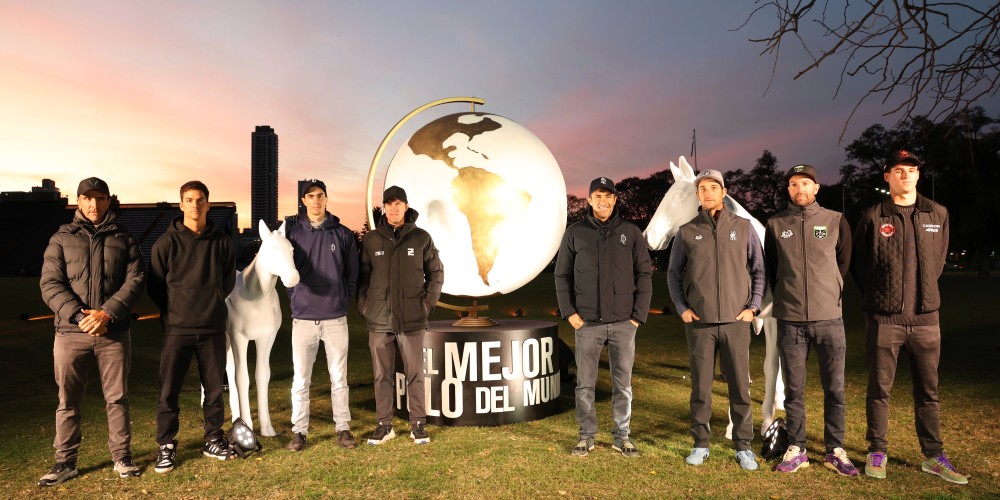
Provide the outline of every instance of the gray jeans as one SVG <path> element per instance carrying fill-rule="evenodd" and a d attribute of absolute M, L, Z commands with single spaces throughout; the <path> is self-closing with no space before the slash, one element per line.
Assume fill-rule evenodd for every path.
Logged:
<path fill-rule="evenodd" d="M 824 394 L 824 440 L 828 454 L 836 448 L 843 448 L 845 424 L 844 376 L 846 353 L 846 342 L 843 318 L 831 320 L 806 322 L 791 322 L 778 320 L 778 344 L 783 379 L 785 383 L 785 406 L 790 444 L 806 449 L 806 414 L 804 398 L 807 360 L 810 349 L 814 347 L 818 355 L 819 375 Z"/>
<path fill-rule="evenodd" d="M 753 428 L 749 387 L 749 361 L 750 327 L 749 323 L 738 321 L 732 323 L 710 324 L 697 322 L 685 324 L 692 383 L 690 400 L 691 430 L 695 447 L 708 448 L 711 437 L 710 421 L 712 412 L 712 391 L 715 369 L 715 351 L 719 351 L 722 372 L 727 376 L 730 416 L 733 423 L 732 438 L 737 451 L 749 450 L 753 434 Z"/>
<path fill-rule="evenodd" d="M 124 331 L 94 337 L 84 333 L 56 333 L 53 349 L 55 380 L 58 386 L 59 403 L 55 416 L 55 437 L 53 445 L 57 462 L 76 461 L 82 437 L 80 427 L 81 405 L 88 379 L 88 374 L 95 362 L 98 368 L 102 390 L 105 399 L 108 424 L 108 444 L 113 460 L 119 460 L 130 453 L 131 436 L 127 382 L 130 369 L 130 331 Z"/>
<path fill-rule="evenodd" d="M 575 331 L 576 347 L 577 383 L 575 391 L 576 411 L 580 439 L 590 439 L 595 437 L 598 428 L 595 406 L 595 390 L 600 354 L 607 343 L 612 385 L 612 415 L 616 426 L 612 432 L 613 436 L 624 439 L 629 436 L 630 428 L 632 393 L 631 378 L 634 361 L 636 328 L 629 320 L 613 323 L 596 323 L 588 322 Z"/>
<path fill-rule="evenodd" d="M 391 424 L 394 411 L 395 377 L 395 367 L 397 342 L 403 364 L 403 372 L 405 376 L 409 419 L 412 424 L 425 421 L 425 388 L 423 366 L 423 344 L 424 330 L 403 333 L 381 332 L 369 332 L 369 345 L 372 357 L 374 376 L 374 388 L 376 404 L 376 418 L 379 425 Z"/>
<path fill-rule="evenodd" d="M 292 352 L 294 376 L 291 389 L 292 415 L 292 432 L 308 434 L 310 411 L 310 389 L 313 369 L 321 340 L 324 345 L 331 386 L 331 397 L 333 418 L 338 432 L 350 429 L 351 414 L 349 408 L 349 387 L 347 383 L 347 360 L 349 339 L 346 317 L 324 320 L 307 320 L 293 319 L 292 332 Z"/>

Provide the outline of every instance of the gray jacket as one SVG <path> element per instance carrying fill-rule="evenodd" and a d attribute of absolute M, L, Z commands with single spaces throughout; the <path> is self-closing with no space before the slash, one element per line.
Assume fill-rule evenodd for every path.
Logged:
<path fill-rule="evenodd" d="M 44 254 L 40 283 L 41 296 L 55 315 L 54 324 L 57 332 L 78 333 L 83 331 L 70 320 L 82 309 L 103 309 L 113 320 L 106 326 L 110 332 L 127 331 L 131 323 L 131 311 L 142 296 L 146 280 L 145 263 L 137 241 L 124 226 L 117 223 L 115 214 L 109 211 L 103 224 L 98 228 L 77 210 L 73 222 L 61 226 L 51 238 Z"/>
<path fill-rule="evenodd" d="M 718 221 L 705 211 L 700 209 L 697 216 L 689 222 L 681 226 L 677 235 L 674 239 L 668 267 L 668 284 L 671 297 L 679 314 L 691 308 L 700 318 L 700 322 L 717 324 L 735 322 L 738 314 L 745 309 L 758 310 L 760 306 L 766 281 L 760 240 L 750 221 L 723 209 L 718 211 Z"/>
<path fill-rule="evenodd" d="M 766 225 L 764 257 L 769 281 L 773 291 L 775 318 L 788 321 L 821 321 L 842 318 L 842 295 L 845 276 L 849 270 L 851 251 L 851 231 L 846 219 L 838 212 L 826 209 L 815 202 L 805 207 L 790 204 L 788 208 L 770 218 Z"/>

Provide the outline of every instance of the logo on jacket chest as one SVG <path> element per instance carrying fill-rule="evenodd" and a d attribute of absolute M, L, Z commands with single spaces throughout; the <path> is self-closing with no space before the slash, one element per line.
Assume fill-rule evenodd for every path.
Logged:
<path fill-rule="evenodd" d="M 336 246 L 335 244 L 331 244 L 330 247 L 330 251 L 332 252 L 336 252 Z"/>
<path fill-rule="evenodd" d="M 625 245 L 627 240 L 626 236 L 624 233 L 620 235 L 620 241 L 622 245 Z"/>
<path fill-rule="evenodd" d="M 415 251 L 414 248 L 407 248 L 407 256 L 413 256 L 415 255 Z"/>
<path fill-rule="evenodd" d="M 825 239 L 828 235 L 828 231 L 826 226 L 814 226 L 814 230 L 813 234 L 816 239 Z"/>
<path fill-rule="evenodd" d="M 376 251 L 375 252 L 375 256 L 382 256 L 386 253 L 384 251 L 380 250 Z"/>
<path fill-rule="evenodd" d="M 729 237 L 730 241 L 736 241 L 737 239 L 736 231 L 734 230 L 733 229 L 730 233 Z"/>
<path fill-rule="evenodd" d="M 923 229 L 924 227 L 925 232 L 931 232 L 935 233 L 940 232 L 941 228 L 941 224 L 922 224 Z"/>
<path fill-rule="evenodd" d="M 884 237 L 890 237 L 894 235 L 896 231 L 896 229 L 893 224 L 889 223 L 883 223 L 879 229 L 879 233 Z"/>
<path fill-rule="evenodd" d="M 789 229 L 787 230 L 783 230 L 779 236 L 783 239 L 787 239 L 792 237 L 793 235 L 793 231 Z"/>

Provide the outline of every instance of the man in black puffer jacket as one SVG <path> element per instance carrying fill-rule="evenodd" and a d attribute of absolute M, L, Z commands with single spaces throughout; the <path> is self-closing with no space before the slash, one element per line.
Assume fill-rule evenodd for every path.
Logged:
<path fill-rule="evenodd" d="M 64 225 L 53 235 L 45 252 L 40 283 L 42 298 L 55 314 L 54 368 L 59 398 L 55 429 L 55 466 L 39 480 L 38 486 L 53 486 L 77 475 L 76 462 L 82 438 L 80 430 L 81 408 L 89 371 L 96 361 L 105 400 L 109 434 L 108 444 L 113 458 L 115 471 L 122 477 L 139 476 L 141 471 L 132 461 L 130 447 L 131 435 L 127 384 L 131 361 L 130 316 L 132 308 L 141 298 L 145 281 L 145 264 L 136 240 L 110 210 L 110 191 L 104 180 L 93 177 L 81 181 L 78 188 L 78 207 L 72 223 Z"/>
<path fill-rule="evenodd" d="M 616 206 L 616 190 L 614 182 L 604 176 L 592 181 L 588 198 L 591 209 L 583 220 L 567 228 L 558 254 L 554 275 L 560 313 L 575 329 L 577 374 L 576 397 L 576 416 L 579 427 L 579 440 L 571 453 L 575 456 L 586 456 L 594 448 L 597 420 L 594 404 L 598 364 L 603 347 L 607 342 L 612 376 L 612 410 L 615 426 L 613 432 L 613 449 L 628 457 L 639 457 L 639 452 L 629 438 L 632 396 L 631 379 L 635 348 L 635 337 L 638 326 L 646 321 L 652 290 L 651 262 L 642 233 L 635 225 L 620 218 Z"/>
<path fill-rule="evenodd" d="M 153 469 L 159 474 L 174 470 L 177 443 L 175 439 L 179 426 L 179 397 L 185 376 L 193 357 L 197 358 L 201 383 L 204 389 L 203 409 L 205 421 L 203 456 L 227 461 L 230 456 L 222 429 L 225 413 L 222 388 L 225 370 L 226 344 L 225 330 L 228 311 L 225 300 L 235 285 L 235 247 L 230 236 L 214 225 L 206 216 L 210 208 L 208 188 L 200 181 L 190 181 L 180 187 L 182 216 L 175 218 L 165 234 L 158 239 L 152 250 L 149 295 L 160 309 L 163 328 L 160 363 L 161 392 L 157 410 L 157 443 L 160 449 Z"/>
<path fill-rule="evenodd" d="M 383 192 L 383 214 L 375 229 L 366 233 L 362 241 L 360 280 L 358 290 L 358 306 L 367 323 L 369 342 L 373 363 L 377 426 L 367 444 L 377 445 L 396 437 L 392 427 L 394 367 L 397 344 L 403 361 L 412 438 L 417 445 L 431 441 L 426 431 L 425 394 L 422 361 L 424 331 L 428 328 L 428 316 L 440 297 L 444 278 L 443 265 L 429 233 L 416 226 L 417 212 L 408 207 L 406 192 L 394 185 Z"/>

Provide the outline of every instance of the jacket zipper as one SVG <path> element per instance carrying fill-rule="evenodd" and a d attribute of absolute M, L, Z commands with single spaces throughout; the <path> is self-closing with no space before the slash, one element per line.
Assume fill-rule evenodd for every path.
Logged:
<path fill-rule="evenodd" d="M 809 316 L 808 281 L 808 271 L 806 247 L 806 235 L 805 228 L 806 226 L 805 221 L 806 215 L 805 210 L 803 210 L 801 220 L 801 233 L 802 247 L 802 265 L 804 284 L 805 308 L 805 320 L 809 322 L 810 314 Z"/>

